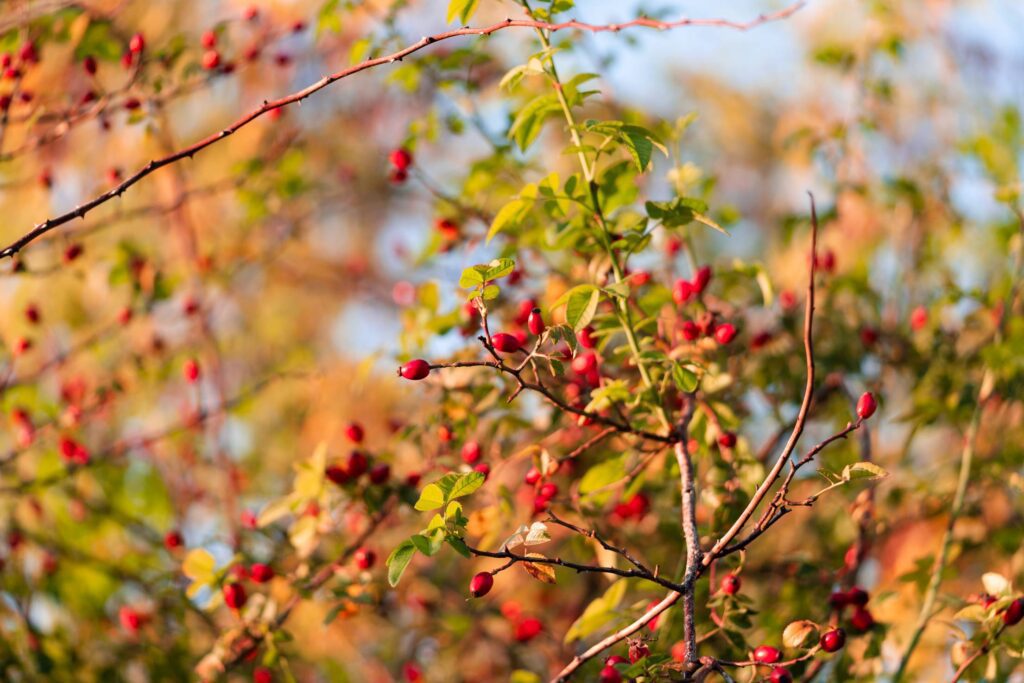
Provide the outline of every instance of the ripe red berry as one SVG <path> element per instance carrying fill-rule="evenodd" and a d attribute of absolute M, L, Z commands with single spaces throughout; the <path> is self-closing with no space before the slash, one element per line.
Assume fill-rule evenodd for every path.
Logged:
<path fill-rule="evenodd" d="M 119 609 L 118 616 L 122 628 L 131 633 L 136 633 L 142 625 L 143 619 L 141 614 L 132 608 L 127 606 L 123 606 Z"/>
<path fill-rule="evenodd" d="M 145 41 L 144 37 L 140 32 L 131 37 L 129 44 L 129 51 L 132 53 L 141 53 L 145 47 Z"/>
<path fill-rule="evenodd" d="M 402 668 L 404 677 L 407 683 L 419 683 L 422 679 L 422 673 L 419 667 L 413 663 L 405 663 Z"/>
<path fill-rule="evenodd" d="M 851 616 L 850 621 L 851 627 L 858 632 L 862 633 L 871 629 L 875 624 L 873 616 L 868 610 L 862 607 L 858 607 Z"/>
<path fill-rule="evenodd" d="M 686 303 L 693 297 L 694 293 L 693 287 L 691 283 L 684 279 L 677 279 L 673 286 L 672 293 L 673 301 L 680 306 Z"/>
<path fill-rule="evenodd" d="M 550 499 L 557 495 L 559 491 L 558 487 L 554 482 L 549 482 L 540 487 L 539 494 L 542 498 Z"/>
<path fill-rule="evenodd" d="M 615 667 L 607 664 L 600 672 L 599 677 L 599 683 L 621 683 L 622 679 L 621 675 Z"/>
<path fill-rule="evenodd" d="M 597 369 L 597 355 L 592 351 L 587 351 L 576 356 L 571 363 L 571 367 L 573 371 L 580 375 L 586 375 Z"/>
<path fill-rule="evenodd" d="M 464 462 L 471 465 L 480 460 L 481 454 L 481 448 L 478 442 L 474 441 L 468 441 L 463 446 L 461 450 L 461 456 Z"/>
<path fill-rule="evenodd" d="M 369 470 L 369 479 L 372 484 L 379 485 L 384 483 L 390 478 L 390 466 L 385 463 L 380 463 Z"/>
<path fill-rule="evenodd" d="M 493 576 L 488 572 L 480 572 L 472 577 L 469 588 L 471 595 L 476 598 L 483 597 L 490 591 L 493 586 Z"/>
<path fill-rule="evenodd" d="M 272 683 L 273 677 L 271 670 L 265 667 L 260 666 L 253 669 L 253 683 Z"/>
<path fill-rule="evenodd" d="M 355 551 L 353 557 L 357 567 L 363 570 L 368 570 L 373 566 L 376 560 L 376 555 L 374 551 L 365 547 L 361 547 Z"/>
<path fill-rule="evenodd" d="M 187 359 L 183 366 L 183 374 L 187 382 L 195 384 L 200 376 L 200 367 L 195 359 Z"/>
<path fill-rule="evenodd" d="M 92 75 L 96 73 L 98 68 L 98 64 L 96 58 L 91 55 L 87 55 L 83 60 L 83 67 L 87 74 Z"/>
<path fill-rule="evenodd" d="M 345 429 L 345 433 L 347 438 L 354 443 L 361 443 L 364 438 L 364 430 L 361 424 L 357 422 L 350 422 Z"/>
<path fill-rule="evenodd" d="M 698 269 L 692 282 L 691 286 L 695 293 L 699 295 L 705 290 L 712 277 L 712 270 L 710 266 L 706 265 Z"/>
<path fill-rule="evenodd" d="M 179 531 L 175 530 L 171 530 L 166 533 L 164 537 L 164 545 L 169 550 L 173 550 L 182 546 L 184 542 L 183 538 Z"/>
<path fill-rule="evenodd" d="M 841 610 L 851 604 L 849 594 L 843 591 L 832 592 L 829 598 L 829 603 L 832 608 L 836 610 Z"/>
<path fill-rule="evenodd" d="M 332 465 L 325 468 L 325 474 L 326 478 L 336 485 L 341 486 L 348 482 L 349 478 L 347 471 L 339 465 Z"/>
<path fill-rule="evenodd" d="M 928 319 L 928 310 L 923 306 L 917 306 L 912 312 L 910 318 L 910 326 L 913 331 L 919 331 L 927 325 Z"/>
<path fill-rule="evenodd" d="M 628 659 L 620 655 L 610 655 L 605 661 L 605 666 L 614 666 L 618 664 L 624 664 L 629 663 Z"/>
<path fill-rule="evenodd" d="M 69 263 L 75 260 L 81 256 L 84 250 L 84 249 L 80 243 L 73 243 L 66 248 L 63 257 L 64 263 Z"/>
<path fill-rule="evenodd" d="M 1024 598 L 1018 598 L 1011 602 L 1001 616 L 1005 625 L 1009 626 L 1013 626 L 1020 622 L 1024 617 Z"/>
<path fill-rule="evenodd" d="M 259 8 L 255 5 L 248 5 L 243 11 L 243 18 L 248 21 L 252 21 L 258 18 L 259 14 Z"/>
<path fill-rule="evenodd" d="M 520 342 L 514 335 L 506 333 L 495 333 L 490 339 L 495 350 L 505 353 L 510 353 L 518 350 L 521 346 Z"/>
<path fill-rule="evenodd" d="M 520 621 L 516 626 L 514 636 L 516 641 L 521 642 L 528 642 L 541 633 L 543 629 L 543 624 L 536 618 L 529 617 Z"/>
<path fill-rule="evenodd" d="M 861 587 L 854 586 L 846 593 L 848 604 L 860 607 L 866 606 L 870 598 L 869 593 Z"/>
<path fill-rule="evenodd" d="M 687 320 L 682 323 L 681 330 L 684 339 L 691 342 L 697 340 L 700 336 L 700 329 L 692 320 Z"/>
<path fill-rule="evenodd" d="M 211 49 L 216 45 L 217 39 L 217 35 L 215 31 L 211 30 L 206 30 L 201 36 L 200 43 L 204 48 Z"/>
<path fill-rule="evenodd" d="M 262 563 L 253 563 L 249 569 L 249 577 L 256 583 L 261 584 L 269 582 L 274 576 L 274 571 L 269 565 Z"/>
<path fill-rule="evenodd" d="M 634 663 L 648 656 L 650 653 L 649 647 L 641 641 L 633 641 L 629 647 L 629 662 Z"/>
<path fill-rule="evenodd" d="M 582 347 L 587 349 L 591 349 L 595 348 L 597 342 L 593 335 L 594 329 L 588 325 L 577 333 L 577 340 Z"/>
<path fill-rule="evenodd" d="M 420 359 L 416 359 L 410 361 L 399 367 L 398 371 L 398 375 L 409 380 L 421 380 L 427 377 L 430 373 L 430 365 L 426 360 Z"/>
<path fill-rule="evenodd" d="M 875 413 L 877 406 L 874 396 L 870 392 L 866 392 L 859 398 L 856 409 L 858 417 L 863 420 L 867 420 Z"/>
<path fill-rule="evenodd" d="M 201 66 L 206 70 L 215 70 L 220 66 L 221 60 L 220 53 L 216 50 L 208 50 L 202 55 L 201 62 Z"/>
<path fill-rule="evenodd" d="M 823 634 L 820 639 L 820 645 L 825 652 L 832 653 L 836 652 L 842 648 L 845 644 L 846 638 L 845 632 L 840 628 L 836 628 Z"/>
<path fill-rule="evenodd" d="M 480 463 L 473 467 L 473 471 L 483 474 L 485 481 L 489 476 L 491 470 L 490 466 L 486 463 Z"/>
<path fill-rule="evenodd" d="M 736 434 L 730 431 L 725 431 L 718 436 L 718 444 L 723 448 L 731 448 L 735 447 L 737 440 Z"/>
<path fill-rule="evenodd" d="M 735 326 L 730 323 L 724 323 L 716 327 L 714 334 L 716 341 L 720 344 L 724 345 L 728 344 L 736 337 L 737 333 Z"/>
<path fill-rule="evenodd" d="M 532 334 L 539 336 L 545 331 L 545 325 L 540 308 L 533 308 L 528 317 L 528 328 Z"/>
<path fill-rule="evenodd" d="M 532 466 L 527 472 L 524 478 L 524 482 L 529 485 L 534 485 L 540 481 L 542 477 L 540 470 L 536 467 Z"/>
<path fill-rule="evenodd" d="M 730 573 L 721 579 L 720 588 L 724 594 L 730 595 L 734 595 L 739 592 L 742 584 L 740 577 L 735 574 Z"/>
<path fill-rule="evenodd" d="M 781 652 L 777 649 L 770 646 L 762 645 L 755 649 L 753 655 L 754 662 L 755 661 L 762 664 L 772 664 L 778 662 L 781 658 Z"/>
<path fill-rule="evenodd" d="M 396 171 L 406 171 L 413 164 L 413 157 L 411 152 L 406 148 L 400 148 L 392 151 L 389 156 L 389 160 Z"/>
<path fill-rule="evenodd" d="M 369 464 L 367 456 L 362 452 L 358 450 L 353 450 L 350 453 L 345 465 L 346 472 L 349 478 L 353 479 L 357 479 L 367 472 Z"/>
<path fill-rule="evenodd" d="M 247 599 L 246 591 L 240 583 L 234 582 L 230 582 L 223 586 L 222 591 L 225 603 L 229 608 L 237 610 L 243 608 Z"/>
<path fill-rule="evenodd" d="M 769 678 L 769 683 L 792 683 L 793 679 L 790 673 L 786 668 L 780 667 L 774 667 L 771 672 Z"/>

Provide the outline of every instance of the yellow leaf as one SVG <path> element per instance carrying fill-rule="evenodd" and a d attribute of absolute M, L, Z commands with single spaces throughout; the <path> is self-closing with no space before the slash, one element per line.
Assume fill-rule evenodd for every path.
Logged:
<path fill-rule="evenodd" d="M 539 581 L 550 584 L 556 584 L 555 568 L 549 564 L 538 564 L 530 562 L 523 562 L 522 565 L 526 572 Z M 542 554 L 536 553 L 530 553 L 526 556 L 547 559 Z"/>
<path fill-rule="evenodd" d="M 211 579 L 216 565 L 215 558 L 207 551 L 201 548 L 190 551 L 184 560 L 182 566 L 183 573 L 189 578 L 195 582 L 204 583 Z"/>

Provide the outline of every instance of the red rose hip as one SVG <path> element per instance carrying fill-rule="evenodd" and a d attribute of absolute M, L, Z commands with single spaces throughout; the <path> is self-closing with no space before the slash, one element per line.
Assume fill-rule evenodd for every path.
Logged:
<path fill-rule="evenodd" d="M 861 420 L 867 420 L 874 414 L 877 408 L 876 400 L 871 392 L 865 392 L 858 400 L 856 411 L 858 416 Z"/>
<path fill-rule="evenodd" d="M 364 547 L 362 547 L 354 552 L 354 560 L 357 566 L 358 567 L 363 570 L 369 570 L 374 564 L 376 559 L 376 555 L 374 551 Z"/>
<path fill-rule="evenodd" d="M 820 645 L 825 652 L 832 653 L 839 651 L 845 645 L 846 635 L 842 628 L 836 628 L 823 634 L 820 639 Z"/>
<path fill-rule="evenodd" d="M 399 367 L 398 374 L 402 378 L 410 380 L 421 380 L 427 377 L 430 373 L 430 365 L 426 360 L 420 359 L 414 359 Z"/>
<path fill-rule="evenodd" d="M 533 308 L 530 313 L 527 322 L 527 326 L 531 333 L 537 336 L 541 335 L 545 329 L 545 325 L 540 308 Z"/>
<path fill-rule="evenodd" d="M 741 587 L 741 581 L 740 577 L 734 574 L 728 574 L 721 580 L 720 587 L 722 592 L 728 595 L 734 595 L 738 593 Z"/>
<path fill-rule="evenodd" d="M 482 597 L 489 593 L 493 585 L 493 576 L 488 572 L 480 572 L 472 577 L 469 588 L 471 595 L 476 598 Z"/>
<path fill-rule="evenodd" d="M 781 652 L 777 649 L 770 646 L 762 645 L 755 649 L 753 655 L 754 662 L 755 661 L 762 664 L 773 664 L 777 662 L 781 659 Z"/>
<path fill-rule="evenodd" d="M 245 605 L 247 598 L 246 592 L 243 586 L 239 583 L 235 582 L 224 584 L 222 591 L 225 603 L 229 607 L 236 610 L 240 609 Z"/>

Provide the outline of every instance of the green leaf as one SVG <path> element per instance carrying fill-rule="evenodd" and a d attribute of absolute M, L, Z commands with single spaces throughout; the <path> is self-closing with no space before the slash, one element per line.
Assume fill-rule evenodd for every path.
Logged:
<path fill-rule="evenodd" d="M 522 152 L 534 141 L 541 131 L 545 119 L 559 109 L 558 101 L 554 95 L 548 95 L 530 100 L 518 113 L 508 133 L 509 138 L 515 141 Z"/>
<path fill-rule="evenodd" d="M 672 378 L 678 389 L 683 392 L 688 393 L 692 392 L 697 388 L 698 382 L 698 377 L 692 370 L 676 362 L 672 368 Z"/>
<path fill-rule="evenodd" d="M 466 474 L 459 478 L 448 496 L 448 500 L 453 500 L 470 494 L 477 490 L 484 483 L 485 477 L 483 473 L 474 471 Z"/>
<path fill-rule="evenodd" d="M 880 479 L 888 476 L 888 472 L 874 463 L 868 462 L 858 462 L 845 467 L 842 474 L 843 481 L 847 481 L 859 479 Z"/>
<path fill-rule="evenodd" d="M 485 273 L 485 280 L 489 282 L 511 274 L 515 268 L 515 260 L 508 258 L 500 258 L 490 262 Z"/>
<path fill-rule="evenodd" d="M 427 511 L 437 509 L 443 506 L 446 501 L 444 493 L 440 487 L 436 484 L 428 484 L 423 490 L 414 507 L 419 511 Z"/>
<path fill-rule="evenodd" d="M 487 271 L 487 266 L 476 265 L 465 269 L 460 275 L 459 286 L 464 289 L 471 289 L 481 286 L 485 281 L 485 275 Z"/>
<path fill-rule="evenodd" d="M 480 0 L 450 0 L 448 7 L 446 22 L 451 23 L 457 16 L 463 25 L 468 22 L 476 10 Z"/>
<path fill-rule="evenodd" d="M 580 285 L 572 289 L 560 298 L 556 306 L 564 300 L 566 307 L 566 320 L 575 332 L 579 332 L 591 322 L 596 312 L 600 297 L 600 290 L 593 285 Z"/>
<path fill-rule="evenodd" d="M 409 563 L 412 559 L 416 552 L 416 548 L 411 540 L 406 540 L 401 544 L 391 553 L 387 559 L 386 564 L 388 568 L 388 579 L 389 583 L 392 587 L 396 586 Z"/>
<path fill-rule="evenodd" d="M 486 239 L 487 243 L 503 230 L 514 225 L 521 221 L 523 216 L 532 203 L 519 199 L 515 199 L 503 206 L 498 212 L 493 220 L 488 232 Z"/>
<path fill-rule="evenodd" d="M 460 554 L 466 558 L 471 558 L 472 554 L 468 547 L 462 539 L 453 535 L 448 535 L 446 539 L 450 546 Z"/>
<path fill-rule="evenodd" d="M 579 490 L 581 494 L 585 495 L 604 487 L 623 478 L 626 473 L 624 454 L 609 459 L 593 466 L 585 473 L 580 482 Z"/>
<path fill-rule="evenodd" d="M 707 204 L 695 198 L 678 197 L 672 201 L 660 202 L 649 201 L 645 203 L 646 212 L 651 219 L 659 221 L 666 227 L 682 227 L 695 220 L 697 214 L 707 210 Z"/>

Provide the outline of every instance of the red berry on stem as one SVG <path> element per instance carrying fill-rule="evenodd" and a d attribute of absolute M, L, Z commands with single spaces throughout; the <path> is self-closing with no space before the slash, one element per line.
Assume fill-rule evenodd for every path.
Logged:
<path fill-rule="evenodd" d="M 366 455 L 357 449 L 350 452 L 345 467 L 347 475 L 352 479 L 357 479 L 368 470 L 369 461 Z"/>
<path fill-rule="evenodd" d="M 385 463 L 380 463 L 369 470 L 369 478 L 370 482 L 377 485 L 385 483 L 390 478 L 390 466 Z"/>
<path fill-rule="evenodd" d="M 262 563 L 253 563 L 249 569 L 249 575 L 254 582 L 261 584 L 269 582 L 274 576 L 274 571 L 269 565 Z"/>
<path fill-rule="evenodd" d="M 516 626 L 514 636 L 516 641 L 521 642 L 528 642 L 541 633 L 543 629 L 543 625 L 537 618 L 528 617 L 519 622 Z"/>
<path fill-rule="evenodd" d="M 1024 598 L 1018 598 L 1011 602 L 1001 616 L 1005 625 L 1009 626 L 1013 626 L 1020 622 L 1024 617 Z"/>
<path fill-rule="evenodd" d="M 145 41 L 144 37 L 140 32 L 131 37 L 129 44 L 129 49 L 131 53 L 141 53 L 145 47 Z"/>
<path fill-rule="evenodd" d="M 599 683 L 621 683 L 622 679 L 621 675 L 615 667 L 607 664 L 600 672 L 599 677 Z"/>
<path fill-rule="evenodd" d="M 927 325 L 928 319 L 928 310 L 923 306 L 917 306 L 912 312 L 910 318 L 910 326 L 913 331 L 919 331 Z"/>
<path fill-rule="evenodd" d="M 858 632 L 862 633 L 870 630 L 875 624 L 873 616 L 868 610 L 862 607 L 858 607 L 851 616 L 850 621 L 850 625 Z"/>
<path fill-rule="evenodd" d="M 206 30 L 201 36 L 200 43 L 204 48 L 211 49 L 216 45 L 217 39 L 217 35 L 215 31 L 211 30 Z"/>
<path fill-rule="evenodd" d="M 723 593 L 730 595 L 736 595 L 740 590 L 742 582 L 739 576 L 730 573 L 721 579 L 720 587 Z"/>
<path fill-rule="evenodd" d="M 786 668 L 780 667 L 774 667 L 771 672 L 769 678 L 770 683 L 792 683 L 793 679 L 790 673 Z"/>
<path fill-rule="evenodd" d="M 681 330 L 684 339 L 691 342 L 697 340 L 700 336 L 700 330 L 696 323 L 690 320 L 687 320 L 682 323 Z"/>
<path fill-rule="evenodd" d="M 339 486 L 344 485 L 349 479 L 347 471 L 342 467 L 338 465 L 332 465 L 325 468 L 325 475 L 328 480 Z"/>
<path fill-rule="evenodd" d="M 506 333 L 497 333 L 491 336 L 492 345 L 497 352 L 510 353 L 518 350 L 521 346 L 520 342 L 514 335 Z"/>
<path fill-rule="evenodd" d="M 83 63 L 83 67 L 87 74 L 94 75 L 97 71 L 98 66 L 96 58 L 91 55 L 89 55 L 84 58 Z"/>
<path fill-rule="evenodd" d="M 838 651 L 845 645 L 846 637 L 845 632 L 840 628 L 836 628 L 823 634 L 820 639 L 820 645 L 825 652 L 833 653 Z"/>
<path fill-rule="evenodd" d="M 862 588 L 857 586 L 853 587 L 846 593 L 848 604 L 860 607 L 867 605 L 870 596 L 868 592 Z"/>
<path fill-rule="evenodd" d="M 716 327 L 714 334 L 716 341 L 721 344 L 724 345 L 728 344 L 736 337 L 737 333 L 735 326 L 730 323 L 725 323 Z"/>
<path fill-rule="evenodd" d="M 841 610 L 851 604 L 849 594 L 843 591 L 832 592 L 829 598 L 829 603 L 832 608 L 837 610 Z"/>
<path fill-rule="evenodd" d="M 364 438 L 364 430 L 361 424 L 357 422 L 350 422 L 345 429 L 345 433 L 347 438 L 354 443 L 361 443 Z"/>
<path fill-rule="evenodd" d="M 164 545 L 169 550 L 173 550 L 182 546 L 184 542 L 181 534 L 176 530 L 171 530 L 166 533 L 164 537 Z"/>
<path fill-rule="evenodd" d="M 593 335 L 594 331 L 592 327 L 588 326 L 577 332 L 576 336 L 579 343 L 583 348 L 590 349 L 595 348 L 597 342 Z"/>
<path fill-rule="evenodd" d="M 524 482 L 529 485 L 534 485 L 540 481 L 542 477 L 540 470 L 536 467 L 532 466 L 527 472 L 524 478 Z"/>
<path fill-rule="evenodd" d="M 270 669 L 261 666 L 255 668 L 253 671 L 253 683 L 272 683 L 273 679 L 273 675 Z"/>
<path fill-rule="evenodd" d="M 427 377 L 430 373 L 430 365 L 426 360 L 420 359 L 416 359 L 410 361 L 399 367 L 398 371 L 398 375 L 405 379 L 412 380 L 421 380 Z"/>
<path fill-rule="evenodd" d="M 237 610 L 242 608 L 246 604 L 247 596 L 244 588 L 240 583 L 234 582 L 224 584 L 222 591 L 225 603 L 229 608 Z"/>
<path fill-rule="evenodd" d="M 608 657 L 605 661 L 605 666 L 614 666 L 618 664 L 624 664 L 629 663 L 628 659 L 620 655 L 613 655 Z"/>
<path fill-rule="evenodd" d="M 731 448 L 735 447 L 737 440 L 736 434 L 730 431 L 726 431 L 718 436 L 718 444 L 723 448 Z"/>
<path fill-rule="evenodd" d="M 480 463 L 473 467 L 473 471 L 483 474 L 485 481 L 489 476 L 491 470 L 490 466 L 486 463 Z"/>
<path fill-rule="evenodd" d="M 413 164 L 413 157 L 411 152 L 405 148 L 400 148 L 392 151 L 389 156 L 389 160 L 396 171 L 406 171 Z"/>
<path fill-rule="evenodd" d="M 858 400 L 856 411 L 859 418 L 863 420 L 867 420 L 875 413 L 877 406 L 876 400 L 875 399 L 871 392 L 865 392 Z"/>
<path fill-rule="evenodd" d="M 201 66 L 206 70 L 215 70 L 220 66 L 221 60 L 220 53 L 216 50 L 208 50 L 202 55 L 201 62 Z"/>
<path fill-rule="evenodd" d="M 710 266 L 706 265 L 699 268 L 696 273 L 691 285 L 696 294 L 701 294 L 706 288 L 712 277 L 712 270 Z"/>
<path fill-rule="evenodd" d="M 187 382 L 194 384 L 197 382 L 200 376 L 200 367 L 195 359 L 187 359 L 183 366 L 183 374 Z"/>
<path fill-rule="evenodd" d="M 693 287 L 691 283 L 684 279 L 677 279 L 673 286 L 672 293 L 673 301 L 680 306 L 686 303 L 693 297 L 694 293 Z"/>
<path fill-rule="evenodd" d="M 364 547 L 360 547 L 353 555 L 356 565 L 363 570 L 369 570 L 374 564 L 376 559 L 376 555 L 374 551 Z"/>
<path fill-rule="evenodd" d="M 528 317 L 528 328 L 532 334 L 539 336 L 545 331 L 545 325 L 540 308 L 533 308 Z"/>
<path fill-rule="evenodd" d="M 471 595 L 476 598 L 483 597 L 490 591 L 493 586 L 493 576 L 488 572 L 480 572 L 472 577 L 469 588 Z"/>
<path fill-rule="evenodd" d="M 753 655 L 754 662 L 755 661 L 762 664 L 772 664 L 778 662 L 781 658 L 781 652 L 777 649 L 770 646 L 762 645 L 755 649 Z"/>
<path fill-rule="evenodd" d="M 464 462 L 471 465 L 479 461 L 481 457 L 481 448 L 478 442 L 474 441 L 468 441 L 463 446 L 461 450 L 461 456 Z"/>

